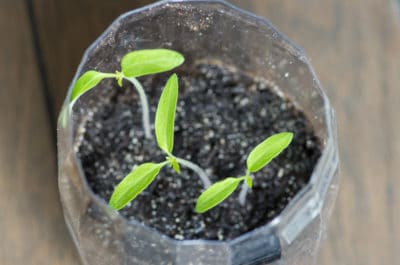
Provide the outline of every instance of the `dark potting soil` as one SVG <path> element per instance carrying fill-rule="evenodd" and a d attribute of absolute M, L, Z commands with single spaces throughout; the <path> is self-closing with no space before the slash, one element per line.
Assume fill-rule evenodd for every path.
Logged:
<path fill-rule="evenodd" d="M 321 145 L 305 115 L 289 101 L 281 97 L 264 82 L 229 69 L 214 65 L 200 64 L 195 70 L 179 72 L 180 84 L 175 126 L 174 154 L 200 165 L 208 174 L 213 182 L 229 177 L 240 176 L 245 173 L 246 158 L 251 149 L 267 137 L 278 132 L 289 131 L 294 133 L 294 139 L 289 147 L 261 171 L 255 174 L 253 188 L 248 192 L 245 206 L 240 205 L 238 201 L 239 189 L 222 204 L 203 214 L 194 213 L 195 200 L 203 190 L 202 183 L 196 174 L 182 166 L 180 175 L 165 167 L 154 182 L 132 202 L 119 212 L 128 219 L 135 219 L 175 239 L 199 239 L 222 240 L 231 239 L 265 224 L 279 214 L 296 194 L 309 181 L 311 173 L 321 153 Z M 126 82 L 121 89 L 113 80 L 102 84 L 100 95 L 81 113 L 86 121 L 81 123 L 76 151 L 81 161 L 87 179 L 94 192 L 107 202 L 115 187 L 134 166 L 146 162 L 162 162 L 166 157 L 156 145 L 155 139 L 145 139 L 142 128 L 141 109 L 137 93 L 133 87 Z M 148 95 L 151 108 L 151 121 L 154 121 L 154 115 L 160 94 L 168 76 L 164 74 L 140 79 Z"/>

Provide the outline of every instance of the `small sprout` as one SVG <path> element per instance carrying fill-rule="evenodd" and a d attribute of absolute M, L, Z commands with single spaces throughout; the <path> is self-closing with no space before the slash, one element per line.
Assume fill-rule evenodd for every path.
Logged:
<path fill-rule="evenodd" d="M 139 95 L 142 108 L 143 118 L 143 126 L 146 138 L 150 139 L 152 135 L 151 134 L 148 101 L 144 90 L 140 82 L 135 78 L 142 76 L 152 74 L 165 72 L 181 65 L 184 61 L 184 56 L 175 51 L 166 49 L 148 49 L 146 50 L 140 50 L 127 53 L 121 60 L 121 72 L 116 70 L 115 73 L 104 73 L 92 70 L 86 72 L 76 81 L 72 90 L 69 102 L 71 107 L 80 96 L 100 83 L 104 78 L 115 78 L 119 86 L 122 87 L 122 83 L 124 79 L 133 84 Z"/>
<path fill-rule="evenodd" d="M 155 178 L 160 172 L 161 168 L 167 164 L 167 162 L 160 163 L 146 163 L 139 166 L 135 168 L 118 184 L 113 193 L 109 202 L 110 207 L 116 210 L 120 210 L 125 206 L 146 188 L 152 183 Z"/>
<path fill-rule="evenodd" d="M 118 210 L 124 207 L 148 186 L 156 177 L 163 166 L 168 165 L 172 167 L 177 173 L 180 173 L 180 167 L 179 163 L 190 168 L 196 172 L 200 172 L 199 175 L 205 175 L 201 168 L 191 162 L 175 157 L 172 153 L 174 141 L 174 129 L 175 115 L 178 96 L 178 77 L 174 74 L 170 76 L 160 97 L 156 113 L 155 124 L 155 132 L 158 146 L 165 152 L 167 156 L 164 162 L 158 163 L 146 163 L 137 167 L 120 182 L 115 189 L 108 204 L 114 209 Z"/>
<path fill-rule="evenodd" d="M 241 181 L 244 181 L 243 186 L 244 187 L 252 188 L 253 181 L 249 173 L 254 173 L 266 166 L 269 162 L 283 151 L 291 142 L 293 138 L 293 133 L 287 132 L 282 132 L 269 137 L 253 149 L 250 153 L 247 159 L 247 168 L 245 176 L 237 178 L 230 178 L 217 182 L 203 192 L 196 201 L 195 211 L 198 213 L 202 213 L 218 205 L 235 191 Z M 239 201 L 245 200 L 245 197 L 241 200 Z"/>
<path fill-rule="evenodd" d="M 149 49 L 145 50 L 141 50 L 135 51 L 129 53 L 124 56 L 121 62 L 121 67 L 123 75 L 127 77 L 138 77 L 146 75 L 160 73 L 168 71 L 173 69 L 181 65 L 184 61 L 184 57 L 179 53 L 175 51 L 166 49 Z"/>
<path fill-rule="evenodd" d="M 121 72 L 117 71 L 115 71 L 115 78 L 119 87 L 122 87 L 123 83 L 123 80 L 124 76 Z"/>
<path fill-rule="evenodd" d="M 253 181 L 251 177 L 252 176 L 247 175 L 245 179 L 246 181 L 247 186 L 250 188 L 252 188 L 253 182 Z"/>
<path fill-rule="evenodd" d="M 175 171 L 176 173 L 180 174 L 181 170 L 180 172 L 180 166 L 178 162 L 176 157 L 170 156 L 166 158 L 168 162 L 169 160 L 170 164 Z"/>

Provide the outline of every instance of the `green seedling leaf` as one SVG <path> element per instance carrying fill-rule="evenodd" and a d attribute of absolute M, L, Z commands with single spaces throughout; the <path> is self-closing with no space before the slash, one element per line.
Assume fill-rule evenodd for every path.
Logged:
<path fill-rule="evenodd" d="M 253 182 L 252 178 L 250 176 L 246 176 L 245 178 L 247 186 L 250 188 L 252 188 Z"/>
<path fill-rule="evenodd" d="M 159 173 L 161 169 L 167 163 L 165 162 L 163 163 L 146 163 L 141 165 L 137 167 L 130 173 L 118 184 L 113 193 L 109 202 L 110 207 L 116 210 L 119 210 L 125 206 L 146 188 L 155 178 Z"/>
<path fill-rule="evenodd" d="M 123 78 L 124 76 L 122 75 L 124 74 L 118 71 L 115 71 L 115 77 L 117 81 L 117 85 L 118 83 L 119 87 L 122 87 Z"/>
<path fill-rule="evenodd" d="M 235 191 L 239 184 L 244 178 L 234 178 L 230 177 L 218 182 L 217 182 L 204 191 L 197 200 L 195 210 L 198 213 L 203 213 L 214 207 L 223 201 Z"/>
<path fill-rule="evenodd" d="M 121 68 L 124 76 L 129 77 L 138 77 L 146 75 L 159 73 L 168 71 L 180 65 L 184 62 L 184 57 L 179 53 L 175 51 L 166 49 L 149 49 L 147 50 L 142 50 L 134 51 L 129 53 L 124 56 L 121 62 Z"/>
<path fill-rule="evenodd" d="M 174 169 L 176 173 L 180 174 L 180 166 L 178 162 L 176 157 L 169 155 L 166 159 L 166 161 L 168 161 L 170 166 Z"/>
<path fill-rule="evenodd" d="M 155 131 L 157 142 L 160 148 L 168 154 L 171 154 L 173 148 L 174 138 L 174 124 L 176 107 L 178 95 L 178 79 L 175 73 L 168 80 L 164 89 L 161 95 L 158 105 L 156 113 L 155 122 Z"/>
<path fill-rule="evenodd" d="M 94 87 L 102 80 L 105 78 L 113 77 L 115 76 L 114 74 L 98 72 L 93 70 L 92 70 L 85 72 L 75 83 L 71 93 L 70 102 L 72 102 L 84 93 Z"/>
<path fill-rule="evenodd" d="M 279 133 L 271 136 L 255 147 L 250 153 L 247 159 L 247 170 L 250 172 L 256 172 L 265 166 L 274 158 L 280 154 L 291 142 L 293 138 L 293 133 L 287 132 L 282 132 L 284 133 Z"/>
<path fill-rule="evenodd" d="M 180 168 L 179 163 L 178 163 L 176 158 L 174 156 L 171 160 L 171 163 L 173 168 L 176 172 L 176 173 L 180 174 Z"/>

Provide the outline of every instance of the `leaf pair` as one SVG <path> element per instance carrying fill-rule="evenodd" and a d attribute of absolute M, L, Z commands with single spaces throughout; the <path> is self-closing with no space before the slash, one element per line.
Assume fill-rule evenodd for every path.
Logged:
<path fill-rule="evenodd" d="M 282 132 L 269 137 L 253 149 L 250 153 L 246 161 L 247 166 L 246 175 L 241 177 L 235 178 L 230 177 L 215 183 L 201 194 L 196 202 L 195 211 L 199 213 L 203 213 L 216 206 L 232 194 L 237 188 L 240 182 L 245 181 L 250 188 L 252 187 L 252 180 L 249 173 L 255 173 L 267 165 L 270 161 L 281 153 L 291 142 L 293 138 L 293 133 L 287 132 Z"/>
<path fill-rule="evenodd" d="M 123 57 L 121 61 L 121 67 L 122 75 L 118 71 L 115 73 L 104 73 L 92 70 L 85 72 L 75 83 L 70 96 L 70 103 L 77 99 L 81 95 L 97 85 L 105 78 L 116 78 L 121 86 L 122 77 L 134 78 L 146 75 L 159 73 L 168 71 L 181 65 L 184 61 L 184 57 L 179 53 L 175 51 L 166 49 L 149 49 L 145 50 L 141 50 L 130 52 Z"/>
<path fill-rule="evenodd" d="M 158 145 L 168 156 L 165 162 L 159 163 L 146 163 L 137 167 L 130 173 L 118 184 L 113 193 L 109 202 L 110 207 L 116 210 L 121 209 L 143 191 L 147 187 L 151 184 L 160 171 L 163 166 L 170 165 L 179 173 L 180 171 L 179 165 L 175 157 L 171 153 L 173 149 L 174 137 L 174 126 L 176 106 L 178 97 L 178 79 L 175 73 L 168 80 L 162 93 L 158 104 L 155 121 L 155 131 Z"/>

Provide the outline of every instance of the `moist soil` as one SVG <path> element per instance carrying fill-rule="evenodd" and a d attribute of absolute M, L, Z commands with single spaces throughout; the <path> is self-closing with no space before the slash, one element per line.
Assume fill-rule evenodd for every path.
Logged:
<path fill-rule="evenodd" d="M 194 213 L 195 200 L 203 190 L 202 183 L 196 174 L 189 169 L 181 167 L 181 174 L 175 173 L 172 169 L 165 167 L 151 185 L 126 207 L 119 212 L 129 220 L 135 219 L 177 240 L 192 239 L 226 240 L 231 239 L 265 224 L 278 215 L 290 201 L 308 182 L 312 171 L 321 153 L 321 145 L 305 115 L 290 101 L 282 97 L 265 82 L 228 68 L 210 64 L 199 64 L 194 69 L 178 72 L 180 88 L 175 124 L 175 132 L 174 155 L 191 161 L 201 166 L 208 174 L 212 182 L 229 177 L 242 176 L 245 172 L 246 158 L 253 147 L 272 134 L 284 131 L 294 132 L 294 138 L 290 146 L 262 170 L 254 174 L 253 188 L 248 192 L 245 206 L 240 205 L 238 201 L 239 189 L 220 205 L 203 214 Z M 145 162 L 162 162 L 166 157 L 156 145 L 155 139 L 145 139 L 142 127 L 141 109 L 137 93 L 130 84 L 124 83 L 123 88 L 118 87 L 114 80 L 103 82 L 95 97 L 88 97 L 89 106 L 79 110 L 80 123 L 77 133 L 75 150 L 81 161 L 85 175 L 90 186 L 97 195 L 108 201 L 115 187 L 133 167 Z M 164 74 L 140 79 L 149 98 L 152 123 L 159 97 L 169 75 Z"/>

